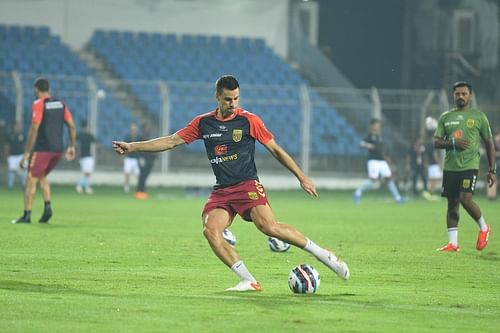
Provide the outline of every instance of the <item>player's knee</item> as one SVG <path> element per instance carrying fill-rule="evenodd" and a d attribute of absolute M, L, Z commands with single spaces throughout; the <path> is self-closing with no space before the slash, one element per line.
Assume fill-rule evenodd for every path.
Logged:
<path fill-rule="evenodd" d="M 214 228 L 211 224 L 208 223 L 204 225 L 203 229 L 203 233 L 204 237 L 208 240 L 214 240 L 218 238 L 216 237 L 222 237 L 222 232 L 219 232 L 218 228 Z"/>

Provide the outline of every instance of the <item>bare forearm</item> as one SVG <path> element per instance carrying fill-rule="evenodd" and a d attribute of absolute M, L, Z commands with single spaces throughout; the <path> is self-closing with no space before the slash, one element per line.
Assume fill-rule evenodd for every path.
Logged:
<path fill-rule="evenodd" d="M 153 139 L 145 141 L 141 141 L 135 142 L 130 143 L 131 148 L 131 152 L 159 152 L 169 150 L 173 148 L 178 145 L 174 141 L 172 135 L 170 136 L 166 136 Z"/>
<path fill-rule="evenodd" d="M 70 140 L 69 145 L 70 147 L 74 147 L 76 144 L 76 130 L 75 126 L 70 126 L 69 128 L 68 126 L 69 142 Z"/>
<path fill-rule="evenodd" d="M 271 152 L 275 158 L 293 174 L 294 174 L 299 181 L 301 181 L 305 176 L 301 169 L 300 168 L 290 155 L 287 153 L 282 149 L 277 149 L 276 151 L 272 152 Z"/>
<path fill-rule="evenodd" d="M 25 155 L 30 154 L 33 148 L 36 138 L 38 131 L 38 130 L 32 127 L 31 127 L 29 131 L 28 137 L 25 145 L 24 152 Z"/>
<path fill-rule="evenodd" d="M 496 168 L 495 148 L 495 147 L 492 141 L 490 140 L 486 141 L 485 142 L 486 150 L 488 162 L 489 170 L 495 170 Z"/>
<path fill-rule="evenodd" d="M 448 140 L 446 140 L 439 138 L 434 138 L 434 147 L 440 149 L 452 149 L 453 147 L 453 142 Z"/>

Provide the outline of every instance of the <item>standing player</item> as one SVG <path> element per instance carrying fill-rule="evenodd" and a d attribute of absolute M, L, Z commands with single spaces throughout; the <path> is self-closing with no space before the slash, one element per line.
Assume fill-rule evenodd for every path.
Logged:
<path fill-rule="evenodd" d="M 124 192 L 128 193 L 130 190 L 131 177 L 135 177 L 139 176 L 140 172 L 139 163 L 139 153 L 131 153 L 125 157 L 123 162 L 124 182 Z M 137 124 L 133 123 L 130 125 L 129 132 L 124 140 L 127 142 L 132 142 L 140 139 L 139 134 L 139 130 Z"/>
<path fill-rule="evenodd" d="M 184 143 L 190 143 L 198 139 L 204 140 L 207 155 L 216 178 L 216 184 L 202 212 L 203 233 L 216 256 L 240 278 L 240 282 L 226 291 L 261 291 L 261 286 L 248 270 L 237 252 L 223 239 L 223 231 L 232 224 L 234 218 L 238 213 L 245 221 L 253 221 L 256 227 L 264 234 L 277 238 L 309 252 L 344 280 L 349 278 L 348 266 L 331 252 L 317 245 L 291 226 L 277 222 L 269 205 L 264 188 L 259 182 L 254 161 L 255 149 L 255 139 L 262 143 L 276 159 L 295 175 L 304 191 L 311 195 L 317 196 L 314 184 L 302 171 L 288 154 L 276 142 L 259 117 L 238 107 L 239 101 L 239 84 L 235 77 L 227 75 L 219 78 L 216 83 L 216 98 L 219 107 L 210 112 L 197 116 L 184 128 L 171 135 L 143 142 L 113 142 L 114 149 L 120 154 L 142 151 L 154 152 L 170 150 Z"/>
<path fill-rule="evenodd" d="M 86 122 L 82 122 L 81 127 L 82 125 L 83 130 L 78 134 L 77 139 L 79 147 L 78 151 L 79 153 L 79 160 L 82 176 L 79 181 L 76 187 L 76 191 L 79 193 L 93 194 L 93 190 L 91 186 L 91 179 L 90 179 L 95 167 L 95 161 L 92 155 L 92 144 L 96 142 L 96 140 L 94 136 L 91 132 Z"/>
<path fill-rule="evenodd" d="M 11 190 L 14 186 L 16 177 L 19 177 L 23 186 L 25 185 L 26 177 L 26 173 L 22 170 L 20 166 L 20 162 L 23 156 L 24 136 L 22 132 L 20 124 L 16 122 L 13 129 L 12 133 L 8 134 L 7 141 L 5 148 L 8 164 L 8 188 Z"/>
<path fill-rule="evenodd" d="M 381 177 L 386 183 L 389 190 L 393 196 L 394 200 L 398 203 L 403 203 L 407 200 L 401 196 L 392 178 L 392 173 L 387 161 L 388 159 L 383 150 L 382 138 L 380 134 L 381 130 L 381 123 L 379 119 L 372 119 L 370 122 L 370 132 L 365 139 L 361 141 L 360 146 L 368 150 L 368 161 L 367 163 L 369 180 L 362 184 L 353 194 L 353 200 L 356 204 L 360 203 L 362 194 L 364 191 L 373 189 Z"/>
<path fill-rule="evenodd" d="M 70 142 L 66 151 L 66 159 L 73 160 L 75 156 L 75 149 L 76 131 L 71 114 L 67 106 L 59 100 L 52 97 L 49 91 L 49 83 L 47 79 L 40 78 L 35 81 L 34 86 L 35 94 L 38 99 L 34 101 L 32 108 L 32 121 L 24 151 L 20 164 L 24 168 L 29 160 L 27 180 L 24 199 L 24 214 L 19 218 L 11 222 L 14 223 L 31 223 L 31 212 L 33 199 L 36 192 L 36 186 L 39 180 L 44 199 L 44 212 L 39 221 L 41 223 L 47 223 L 52 216 L 50 185 L 46 177 L 56 165 L 62 156 L 64 151 L 63 142 L 63 128 L 65 123 L 68 128 Z"/>
<path fill-rule="evenodd" d="M 472 89 L 469 83 L 462 81 L 453 84 L 453 94 L 456 107 L 444 113 L 440 116 L 434 138 L 434 147 L 446 150 L 443 179 L 442 196 L 447 198 L 448 203 L 447 212 L 448 244 L 436 250 L 445 252 L 459 251 L 458 236 L 459 208 L 461 204 L 478 225 L 480 229 L 476 245 L 476 250 L 482 250 L 487 246 L 490 230 L 490 226 L 486 223 L 479 207 L 472 199 L 476 184 L 480 160 L 480 139 L 484 140 L 488 161 L 489 170 L 487 176 L 487 182 L 490 187 L 496 182 L 495 150 L 489 122 L 485 114 L 480 111 L 469 106 L 472 96 Z"/>

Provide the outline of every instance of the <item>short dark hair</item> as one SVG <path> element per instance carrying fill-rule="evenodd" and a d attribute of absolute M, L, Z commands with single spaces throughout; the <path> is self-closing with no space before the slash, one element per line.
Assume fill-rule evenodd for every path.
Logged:
<path fill-rule="evenodd" d="M 453 91 L 454 91 L 459 87 L 467 87 L 470 93 L 472 92 L 472 88 L 471 84 L 465 81 L 458 81 L 453 84 Z"/>
<path fill-rule="evenodd" d="M 380 119 L 376 118 L 372 118 L 370 121 L 370 125 L 372 125 L 376 123 L 380 123 Z"/>
<path fill-rule="evenodd" d="M 46 78 L 40 77 L 41 78 L 37 78 L 34 83 L 34 87 L 35 87 L 41 92 L 48 92 L 50 88 L 49 83 L 49 82 Z"/>
<path fill-rule="evenodd" d="M 238 81 L 234 76 L 230 75 L 222 75 L 216 82 L 216 91 L 219 95 L 220 94 L 222 93 L 223 89 L 232 90 L 239 88 L 239 84 Z"/>

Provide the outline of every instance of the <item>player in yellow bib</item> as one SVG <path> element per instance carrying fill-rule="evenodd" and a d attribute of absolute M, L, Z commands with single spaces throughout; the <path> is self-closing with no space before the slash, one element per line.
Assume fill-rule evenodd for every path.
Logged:
<path fill-rule="evenodd" d="M 443 182 L 441 195 L 448 199 L 447 218 L 447 223 L 449 243 L 436 250 L 450 252 L 459 251 L 458 236 L 459 208 L 461 204 L 467 212 L 476 222 L 480 229 L 476 245 L 477 251 L 486 248 L 491 227 L 486 223 L 479 207 L 472 199 L 477 180 L 480 158 L 479 150 L 481 141 L 485 144 L 489 168 L 487 179 L 488 186 L 492 186 L 496 181 L 495 150 L 490 126 L 486 115 L 477 109 L 469 107 L 472 99 L 472 89 L 470 84 L 464 81 L 453 84 L 453 94 L 456 107 L 443 113 L 439 119 L 437 128 L 434 135 L 434 144 L 436 148 L 446 150 L 444 165 Z"/>

